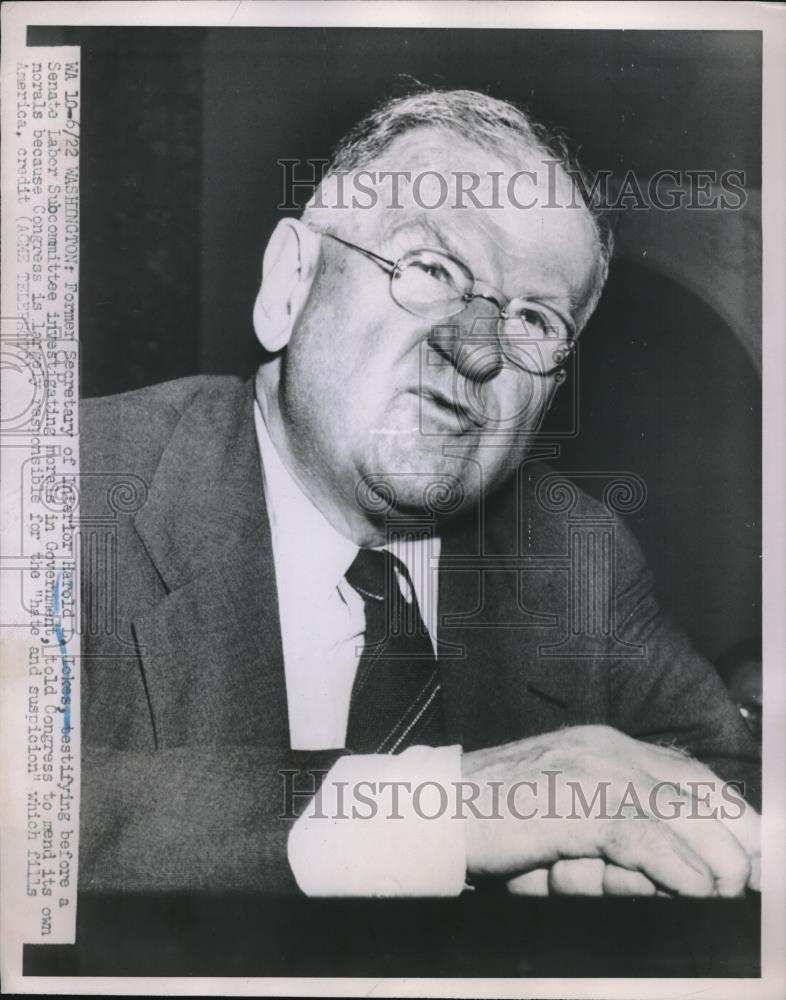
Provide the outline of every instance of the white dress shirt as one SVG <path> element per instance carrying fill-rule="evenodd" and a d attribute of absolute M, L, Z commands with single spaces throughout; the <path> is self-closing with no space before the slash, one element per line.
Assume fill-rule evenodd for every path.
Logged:
<path fill-rule="evenodd" d="M 255 413 L 275 569 L 292 750 L 344 748 L 352 687 L 362 649 L 365 626 L 364 601 L 344 578 L 359 548 L 334 528 L 304 494 L 283 463 L 267 431 L 261 407 L 257 403 Z M 343 803 L 358 784 L 400 781 L 416 785 L 435 782 L 450 790 L 461 780 L 460 746 L 439 748 L 413 747 L 398 755 L 349 755 L 341 758 L 330 771 L 314 801 L 295 824 L 289 838 L 289 861 L 301 889 L 311 895 L 458 895 L 464 886 L 465 860 L 463 821 L 454 818 L 452 808 L 434 820 L 425 818 L 438 811 L 419 801 L 419 815 L 406 793 L 399 800 L 402 819 L 389 819 L 389 800 L 380 799 L 377 815 L 343 819 Z M 436 653 L 439 537 L 393 542 L 387 547 L 407 566 L 424 622 Z M 407 581 L 399 579 L 405 598 L 409 598 Z"/>

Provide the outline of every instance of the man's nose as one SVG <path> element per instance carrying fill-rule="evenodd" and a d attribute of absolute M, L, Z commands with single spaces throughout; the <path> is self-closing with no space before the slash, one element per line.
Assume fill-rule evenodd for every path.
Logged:
<path fill-rule="evenodd" d="M 475 300 L 461 313 L 433 326 L 429 334 L 428 341 L 430 348 L 451 364 L 463 377 L 475 382 L 484 382 L 496 376 L 502 369 L 504 362 L 498 335 L 499 311 L 494 304 L 483 300 Z"/>

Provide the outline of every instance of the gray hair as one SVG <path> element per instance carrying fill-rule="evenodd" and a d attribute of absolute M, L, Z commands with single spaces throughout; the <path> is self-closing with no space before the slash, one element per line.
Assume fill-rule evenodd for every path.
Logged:
<path fill-rule="evenodd" d="M 378 106 L 358 123 L 339 141 L 327 165 L 324 178 L 369 167 L 402 134 L 423 127 L 440 128 L 457 135 L 481 148 L 503 154 L 513 162 L 520 158 L 522 147 L 534 150 L 557 162 L 572 181 L 582 203 L 586 206 L 595 227 L 598 243 L 598 264 L 589 300 L 584 310 L 585 323 L 597 304 L 607 277 L 613 250 L 613 234 L 603 209 L 586 193 L 593 189 L 563 134 L 536 121 L 513 103 L 471 90 L 441 90 L 425 88 L 408 95 L 391 99 Z M 310 217 L 311 213 L 307 206 L 303 217 Z"/>

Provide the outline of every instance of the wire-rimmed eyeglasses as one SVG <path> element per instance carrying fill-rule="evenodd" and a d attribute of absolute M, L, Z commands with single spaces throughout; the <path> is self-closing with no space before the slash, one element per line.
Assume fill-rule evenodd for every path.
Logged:
<path fill-rule="evenodd" d="M 506 301 L 495 288 L 477 280 L 467 265 L 446 251 L 421 247 L 413 248 L 394 261 L 329 232 L 319 232 L 331 239 L 366 256 L 390 275 L 390 295 L 402 309 L 420 317 L 435 320 L 446 319 L 457 315 L 477 299 L 483 299 L 493 303 L 499 311 L 496 326 L 496 337 L 502 354 L 512 365 L 539 377 L 553 376 L 564 368 L 575 345 L 576 335 L 575 326 L 554 310 L 538 302 L 518 297 Z"/>

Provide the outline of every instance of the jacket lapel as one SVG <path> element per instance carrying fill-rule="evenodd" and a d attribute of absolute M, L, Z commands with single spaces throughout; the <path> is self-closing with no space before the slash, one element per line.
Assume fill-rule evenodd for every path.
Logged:
<path fill-rule="evenodd" d="M 527 560 L 515 557 L 518 550 L 515 522 L 506 525 L 504 508 L 493 511 L 481 509 L 443 539 L 439 592 L 440 664 L 448 743 L 458 742 L 467 749 L 495 745 L 559 728 L 574 721 L 578 678 L 567 679 L 564 665 L 540 655 L 539 646 L 553 641 L 566 610 L 566 579 L 531 571 L 522 572 Z"/>
<path fill-rule="evenodd" d="M 135 521 L 137 530 L 168 591 L 162 601 L 138 617 L 133 626 L 141 650 L 158 746 L 205 746 L 249 744 L 278 747 L 288 746 L 288 716 L 272 551 L 253 416 L 252 383 L 228 388 L 225 382 L 196 397 L 182 417 L 160 461 L 147 503 Z"/>

